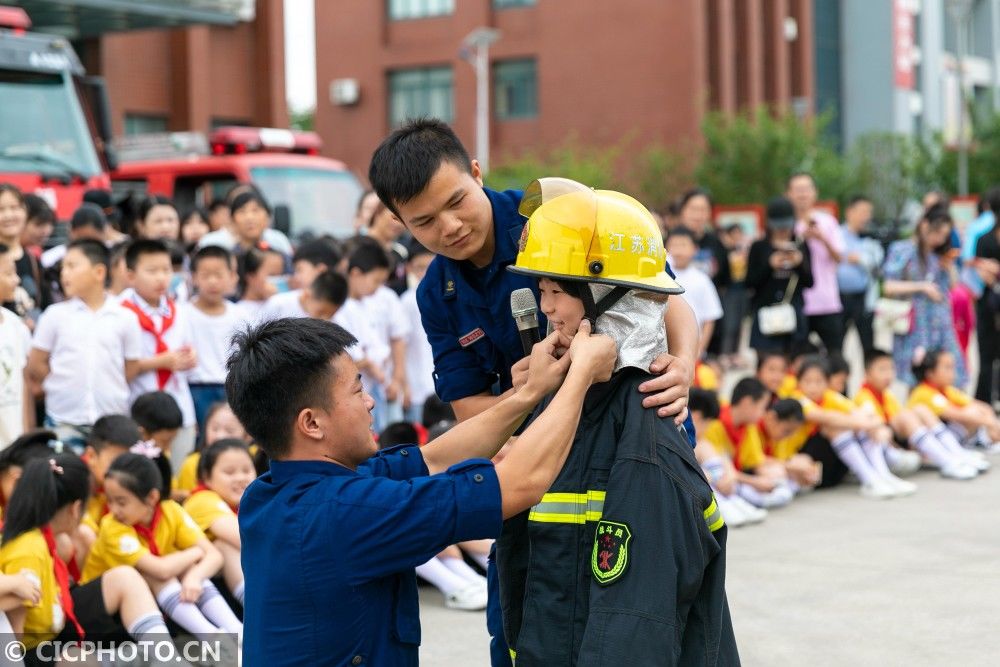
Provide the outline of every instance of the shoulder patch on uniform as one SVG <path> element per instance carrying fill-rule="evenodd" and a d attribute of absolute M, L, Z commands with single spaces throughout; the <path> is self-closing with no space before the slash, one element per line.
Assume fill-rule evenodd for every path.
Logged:
<path fill-rule="evenodd" d="M 601 585 L 608 585 L 620 578 L 627 568 L 629 559 L 629 543 L 632 537 L 629 527 L 624 523 L 601 520 L 597 525 L 591 561 L 591 569 L 597 583 Z"/>
<path fill-rule="evenodd" d="M 479 340 L 485 337 L 486 334 L 482 328 L 477 328 L 459 338 L 459 342 L 462 347 L 467 347 Z"/>

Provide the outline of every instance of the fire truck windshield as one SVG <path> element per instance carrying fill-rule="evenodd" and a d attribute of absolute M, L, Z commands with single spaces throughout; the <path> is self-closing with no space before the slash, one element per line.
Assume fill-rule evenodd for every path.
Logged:
<path fill-rule="evenodd" d="M 362 189 L 356 178 L 348 171 L 295 167 L 255 167 L 250 170 L 252 178 L 271 205 L 287 205 L 290 209 L 294 237 L 309 233 L 314 235 L 331 234 L 338 237 L 345 237 L 353 234 L 352 220 Z"/>
<path fill-rule="evenodd" d="M 76 176 L 89 177 L 101 172 L 101 167 L 87 123 L 71 80 L 67 75 L 44 75 L 5 71 L 0 72 L 0 172 L 38 172 L 59 176 Z"/>

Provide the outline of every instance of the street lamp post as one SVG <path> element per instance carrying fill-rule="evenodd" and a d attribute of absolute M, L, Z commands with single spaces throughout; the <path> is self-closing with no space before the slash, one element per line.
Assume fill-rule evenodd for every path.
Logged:
<path fill-rule="evenodd" d="M 484 174 L 488 171 L 490 146 L 489 139 L 489 123 L 490 119 L 489 94 L 490 73 L 489 68 L 489 46 L 498 40 L 501 34 L 498 30 L 484 27 L 473 30 L 463 41 L 463 57 L 471 62 L 475 70 L 476 78 L 476 157 Z M 467 53 L 472 57 L 465 57 Z"/>
<path fill-rule="evenodd" d="M 972 5 L 974 0 L 948 0 L 948 8 L 956 24 L 956 49 L 959 97 L 958 118 L 958 195 L 963 196 L 968 195 L 968 152 L 969 148 L 966 136 L 966 96 L 964 62 L 966 53 L 968 49 L 967 42 Z"/>

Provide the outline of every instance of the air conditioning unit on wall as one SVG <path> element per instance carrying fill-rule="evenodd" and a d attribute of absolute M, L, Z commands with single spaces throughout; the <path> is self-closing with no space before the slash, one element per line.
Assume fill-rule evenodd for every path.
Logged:
<path fill-rule="evenodd" d="M 360 87 L 358 79 L 348 78 L 333 80 L 330 85 L 329 94 L 331 103 L 338 106 L 348 106 L 356 104 L 359 100 L 360 96 Z"/>

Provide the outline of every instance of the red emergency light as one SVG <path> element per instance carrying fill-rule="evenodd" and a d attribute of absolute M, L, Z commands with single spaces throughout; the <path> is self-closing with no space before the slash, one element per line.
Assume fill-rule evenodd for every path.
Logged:
<path fill-rule="evenodd" d="M 4 28 L 13 30 L 16 32 L 23 32 L 29 29 L 32 24 L 28 15 L 24 9 L 19 7 L 0 6 L 0 29 Z"/>
<path fill-rule="evenodd" d="M 219 127 L 209 135 L 209 141 L 213 155 L 236 154 L 245 154 L 249 152 L 286 152 L 310 155 L 318 155 L 322 144 L 320 137 L 315 133 L 272 128 L 233 127 Z"/>

